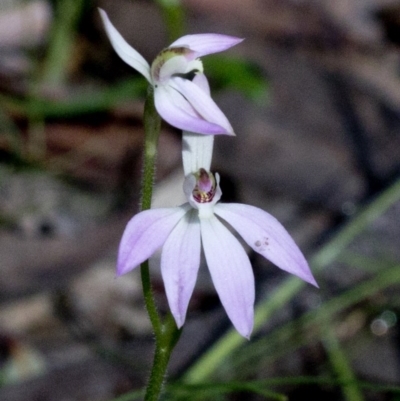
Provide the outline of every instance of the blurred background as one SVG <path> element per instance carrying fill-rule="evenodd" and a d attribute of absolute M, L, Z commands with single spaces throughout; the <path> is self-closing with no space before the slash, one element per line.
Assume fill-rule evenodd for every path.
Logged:
<path fill-rule="evenodd" d="M 184 329 L 170 364 L 167 399 L 204 400 L 313 399 L 359 401 L 400 401 L 400 224 L 400 66 L 400 2 L 396 0 L 73 0 L 0 0 L 0 401 L 125 401 L 138 399 L 152 360 L 153 339 L 143 304 L 138 270 L 115 280 L 115 265 L 118 243 L 128 219 L 138 210 L 143 135 L 142 116 L 147 81 L 118 58 L 105 35 L 96 7 L 103 7 L 125 39 L 150 62 L 158 52 L 182 34 L 212 32 L 244 37 L 246 41 L 224 53 L 202 58 L 215 100 L 229 118 L 237 137 L 215 139 L 213 170 L 220 172 L 223 201 L 253 204 L 276 216 L 294 237 L 312 265 L 320 290 L 300 284 L 259 256 L 249 253 L 257 280 L 257 296 L 262 319 L 250 342 L 237 340 L 203 265 Z M 155 203 L 160 206 L 178 205 L 182 200 L 181 133 L 163 123 L 158 156 Z M 152 279 L 161 311 L 168 310 L 156 259 Z"/>

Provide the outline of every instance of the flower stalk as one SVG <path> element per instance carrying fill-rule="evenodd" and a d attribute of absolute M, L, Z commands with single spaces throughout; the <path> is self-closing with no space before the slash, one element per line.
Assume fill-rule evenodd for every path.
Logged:
<path fill-rule="evenodd" d="M 144 111 L 144 132 L 145 130 L 143 173 L 142 178 L 141 211 L 150 209 L 153 189 L 155 170 L 155 166 L 157 153 L 156 152 L 161 124 L 161 120 L 154 106 L 154 99 L 152 87 L 149 85 Z M 142 286 L 146 307 L 156 338 L 161 335 L 161 320 L 159 316 L 152 291 L 148 261 L 146 260 L 141 265 L 141 276 Z"/>
<path fill-rule="evenodd" d="M 163 322 L 157 309 L 151 285 L 151 281 L 148 261 L 146 260 L 141 265 L 141 276 L 142 286 L 146 308 L 151 322 L 155 337 L 155 350 L 153 364 L 151 372 L 147 386 L 144 401 L 157 401 L 161 392 L 167 367 L 171 353 L 179 337 L 180 331 L 177 329 L 173 318 L 169 315 L 165 322 Z M 141 209 L 142 211 L 150 209 L 153 190 L 158 141 L 161 125 L 161 119 L 156 110 L 154 104 L 154 97 L 153 88 L 149 85 L 144 112 L 144 128 L 145 132 L 144 151 L 144 163 L 142 179 Z"/>
<path fill-rule="evenodd" d="M 161 127 L 161 119 L 155 108 L 154 101 L 154 92 L 152 86 L 149 84 L 144 110 L 144 129 L 145 133 L 144 152 L 144 164 L 142 182 L 141 211 L 150 209 L 153 189 L 158 141 Z"/>

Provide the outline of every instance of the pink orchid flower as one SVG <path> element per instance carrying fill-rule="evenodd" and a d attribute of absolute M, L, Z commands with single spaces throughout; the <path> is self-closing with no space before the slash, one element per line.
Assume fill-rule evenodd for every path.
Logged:
<path fill-rule="evenodd" d="M 253 327 L 255 290 L 253 271 L 248 257 L 243 247 L 227 226 L 235 230 L 250 247 L 280 268 L 315 286 L 316 282 L 303 255 L 287 231 L 273 216 L 262 210 L 253 206 L 235 203 L 228 204 L 218 203 L 222 194 L 219 184 L 219 176 L 209 173 L 214 137 L 185 132 L 183 136 L 183 162 L 185 174 L 184 189 L 188 202 L 179 207 L 154 209 L 141 212 L 132 218 L 126 228 L 120 244 L 117 267 L 117 274 L 122 275 L 135 268 L 161 248 L 161 271 L 170 308 L 178 327 L 184 324 L 188 305 L 196 282 L 202 247 L 213 282 L 222 304 L 234 326 L 242 336 L 249 338 Z"/>
<path fill-rule="evenodd" d="M 143 75 L 154 88 L 154 98 L 156 108 L 161 117 L 173 126 L 183 130 L 204 134 L 220 134 L 235 135 L 227 118 L 215 103 L 210 96 L 206 94 L 192 81 L 194 76 L 202 76 L 206 80 L 203 71 L 203 66 L 199 57 L 206 55 L 223 51 L 241 42 L 244 39 L 218 34 L 196 34 L 184 36 L 174 42 L 167 48 L 160 52 L 151 65 L 133 48 L 129 45 L 112 24 L 104 10 L 99 9 L 109 39 L 114 49 L 123 61 Z"/>

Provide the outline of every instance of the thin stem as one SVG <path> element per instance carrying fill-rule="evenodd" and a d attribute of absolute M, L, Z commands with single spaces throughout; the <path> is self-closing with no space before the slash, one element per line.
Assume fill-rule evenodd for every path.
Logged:
<path fill-rule="evenodd" d="M 160 336 L 156 337 L 156 348 L 151 372 L 144 401 L 158 401 L 164 383 L 165 377 L 168 364 L 172 351 L 180 336 L 181 330 L 177 329 L 175 322 L 171 314 L 169 314 L 164 325 L 162 327 Z"/>
<path fill-rule="evenodd" d="M 163 386 L 168 363 L 170 356 L 172 350 L 167 347 L 163 347 L 156 345 L 152 369 L 147 387 L 146 392 L 144 399 L 146 401 L 156 401 L 158 400 Z"/>
<path fill-rule="evenodd" d="M 144 399 L 146 401 L 158 401 L 163 385 L 168 363 L 173 349 L 180 336 L 180 330 L 177 329 L 175 322 L 170 314 L 164 323 L 158 312 L 151 285 L 151 281 L 148 261 L 141 264 L 141 278 L 146 308 L 154 331 L 156 344 L 153 363 Z M 144 154 L 144 166 L 142 180 L 141 211 L 150 209 L 153 191 L 157 146 L 161 125 L 161 119 L 155 108 L 153 89 L 149 87 L 145 105 L 144 116 L 145 139 Z"/>
<path fill-rule="evenodd" d="M 144 116 L 145 141 L 144 148 L 144 164 L 142 180 L 141 211 L 150 209 L 151 205 L 152 195 L 154 180 L 156 157 L 157 144 L 160 131 L 161 121 L 160 117 L 155 109 L 153 91 L 150 85 L 145 103 Z M 144 261 L 141 265 L 141 275 L 142 285 L 145 303 L 156 338 L 161 337 L 162 323 L 157 308 L 151 286 L 150 275 L 148 261 Z"/>
<path fill-rule="evenodd" d="M 142 287 L 146 309 L 155 335 L 156 339 L 162 335 L 162 324 L 155 301 L 152 289 L 151 282 L 149 267 L 148 261 L 146 261 L 141 264 L 140 268 L 141 274 Z"/>
<path fill-rule="evenodd" d="M 154 99 L 153 88 L 149 86 L 148 92 L 145 104 L 144 115 L 145 142 L 144 157 L 144 167 L 142 181 L 141 210 L 145 210 L 150 209 L 152 197 L 155 171 L 155 165 L 157 153 L 158 138 L 159 136 L 161 125 L 161 119 L 155 108 Z"/>

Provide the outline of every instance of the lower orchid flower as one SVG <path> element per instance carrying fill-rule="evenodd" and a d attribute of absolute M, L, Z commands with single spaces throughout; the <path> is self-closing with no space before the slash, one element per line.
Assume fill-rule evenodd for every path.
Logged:
<path fill-rule="evenodd" d="M 184 324 L 189 302 L 193 292 L 200 264 L 202 247 L 215 288 L 230 319 L 237 330 L 242 336 L 249 338 L 253 327 L 255 290 L 253 271 L 248 257 L 242 245 L 226 226 L 233 228 L 251 248 L 282 269 L 299 277 L 310 284 L 318 286 L 303 255 L 287 231 L 273 216 L 262 210 L 253 206 L 235 203 L 228 204 L 218 203 L 222 194 L 219 184 L 219 175 L 209 172 L 213 150 L 214 136 L 183 132 L 182 158 L 185 178 L 183 188 L 188 202 L 178 207 L 152 209 L 140 212 L 131 219 L 126 228 L 120 243 L 117 266 L 117 275 L 125 274 L 138 266 L 161 248 L 161 271 L 170 308 L 179 329 Z M 210 92 L 207 82 L 198 76 L 193 81 L 207 96 Z"/>
<path fill-rule="evenodd" d="M 202 247 L 213 282 L 222 304 L 236 329 L 242 336 L 249 338 L 253 327 L 255 288 L 253 271 L 248 257 L 242 245 L 226 226 L 233 228 L 252 249 L 266 258 L 282 269 L 297 276 L 310 284 L 317 285 L 303 255 L 291 237 L 281 224 L 273 216 L 258 208 L 238 203 L 226 204 L 218 203 L 222 194 L 219 184 L 219 177 L 201 168 L 196 173 L 187 175 L 183 188 L 189 202 L 179 207 L 154 209 L 141 212 L 132 218 L 125 230 L 120 244 L 117 269 L 117 275 L 125 274 L 153 255 L 156 250 L 162 247 L 161 260 L 161 270 L 167 297 L 171 311 L 179 328 L 184 324 L 188 306 L 195 284 L 199 267 Z"/>

